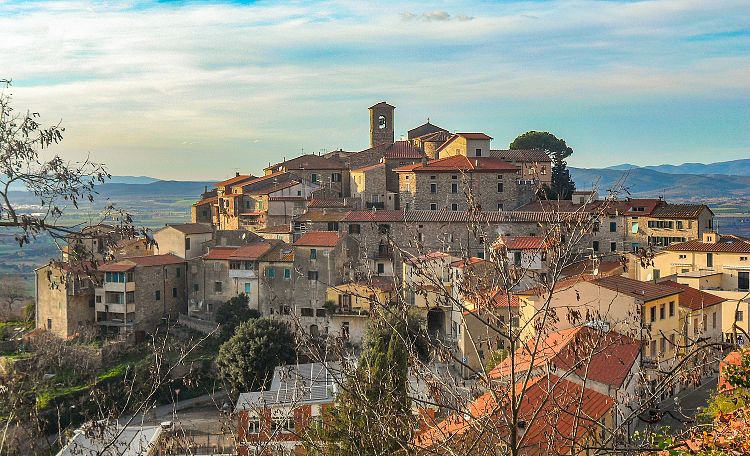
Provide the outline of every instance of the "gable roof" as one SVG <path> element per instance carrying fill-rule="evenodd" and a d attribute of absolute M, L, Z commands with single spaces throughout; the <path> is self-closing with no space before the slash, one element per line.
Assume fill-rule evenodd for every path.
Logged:
<path fill-rule="evenodd" d="M 409 140 L 422 137 L 431 134 L 442 132 L 448 132 L 444 129 L 429 122 L 429 119 L 427 122 L 421 125 L 411 129 L 407 133 L 407 137 Z"/>
<path fill-rule="evenodd" d="M 523 162 L 527 163 L 540 162 L 552 162 L 550 157 L 543 149 L 513 149 L 511 150 L 490 150 L 490 156 L 506 161 L 513 162 Z"/>
<path fill-rule="evenodd" d="M 425 156 L 421 151 L 414 147 L 409 141 L 399 140 L 387 146 L 383 157 L 386 159 L 420 159 Z"/>
<path fill-rule="evenodd" d="M 640 352 L 640 342 L 614 331 L 604 332 L 588 326 L 579 326 L 551 333 L 534 348 L 535 341 L 530 341 L 528 345 L 519 348 L 513 358 L 515 362 L 515 374 L 519 376 L 530 369 L 546 366 L 561 373 L 574 372 L 582 379 L 593 381 L 618 388 L 625 382 Z M 511 375 L 512 357 L 508 357 L 491 371 L 490 377 L 497 380 Z"/>
<path fill-rule="evenodd" d="M 218 187 L 224 187 L 234 185 L 244 181 L 253 179 L 256 177 L 252 175 L 244 175 L 240 174 L 233 177 L 217 183 L 215 185 Z"/>
<path fill-rule="evenodd" d="M 502 236 L 495 242 L 495 246 L 499 246 L 504 245 L 509 250 L 542 250 L 548 248 L 546 236 L 514 236 L 512 237 Z"/>
<path fill-rule="evenodd" d="M 208 204 L 211 205 L 218 204 L 218 196 L 212 196 L 210 197 L 204 198 L 193 204 L 193 206 L 199 206 Z"/>
<path fill-rule="evenodd" d="M 609 276 L 593 280 L 592 283 L 617 292 L 626 295 L 640 299 L 644 301 L 649 301 L 681 293 L 684 290 L 662 283 L 644 282 L 626 277 L 622 276 Z"/>
<path fill-rule="evenodd" d="M 131 257 L 118 261 L 101 265 L 97 268 L 99 271 L 110 272 L 122 272 L 134 269 L 138 266 L 148 267 L 153 266 L 164 266 L 185 263 L 186 260 L 170 253 L 169 254 L 155 255 L 151 255 Z"/>
<path fill-rule="evenodd" d="M 393 106 L 384 101 L 380 101 L 382 102 L 377 103 L 369 108 L 370 109 L 382 107 L 387 107 L 396 109 L 395 108 L 395 106 Z"/>
<path fill-rule="evenodd" d="M 703 252 L 732 253 L 750 253 L 750 240 L 734 235 L 717 235 L 717 241 L 714 243 L 703 242 L 697 239 L 679 243 L 672 244 L 663 248 L 663 250 L 670 251 Z"/>
<path fill-rule="evenodd" d="M 670 280 L 659 282 L 674 287 L 684 290 L 680 293 L 679 304 L 681 307 L 685 307 L 691 310 L 698 310 L 712 306 L 724 302 L 726 299 L 691 287 L 689 285 L 683 284 Z"/>
<path fill-rule="evenodd" d="M 325 157 L 313 154 L 306 154 L 286 161 L 278 163 L 264 169 L 270 169 L 280 171 L 307 170 L 339 170 L 346 169 L 349 167 L 336 156 Z"/>
<path fill-rule="evenodd" d="M 268 240 L 269 241 L 256 242 L 238 247 L 225 247 L 223 246 L 211 248 L 209 252 L 202 257 L 206 260 L 220 260 L 224 261 L 235 260 L 239 261 L 244 260 L 256 261 L 260 259 L 273 248 L 276 244 L 284 244 L 280 241 L 276 241 Z"/>
<path fill-rule="evenodd" d="M 342 238 L 337 232 L 331 231 L 308 231 L 299 238 L 294 244 L 294 246 L 327 247 L 333 247 L 337 245 Z"/>
<path fill-rule="evenodd" d="M 596 432 L 599 427 L 591 425 L 601 420 L 614 404 L 614 400 L 610 397 L 554 375 L 532 378 L 523 391 L 520 384 L 515 386 L 517 393 L 523 392 L 517 417 L 528 424 L 519 433 L 519 440 L 524 454 L 566 454 L 573 440 L 581 440 L 588 432 Z M 508 431 L 507 411 L 504 405 L 498 403 L 492 392 L 486 392 L 469 405 L 464 414 L 454 414 L 414 438 L 415 445 L 422 448 L 435 448 L 440 455 L 440 443 L 445 442 L 450 449 L 458 445 L 458 451 L 467 451 L 470 447 L 472 453 L 478 454 L 496 450 L 497 443 Z M 497 392 L 498 398 L 505 403 L 510 392 Z M 492 431 L 482 432 L 486 425 L 494 427 Z"/>
<path fill-rule="evenodd" d="M 491 137 L 483 133 L 470 133 L 466 132 L 460 133 L 455 133 L 442 144 L 437 148 L 435 152 L 438 153 L 443 150 L 447 147 L 455 140 L 460 137 L 471 140 L 491 140 Z"/>
<path fill-rule="evenodd" d="M 669 204 L 657 206 L 650 215 L 656 218 L 698 218 L 703 211 L 707 210 L 713 214 L 713 212 L 704 204 Z"/>
<path fill-rule="evenodd" d="M 168 224 L 163 228 L 157 231 L 161 231 L 167 228 L 172 228 L 177 230 L 185 234 L 200 234 L 209 233 L 213 232 L 213 228 L 210 224 L 198 223 L 184 223 L 182 224 Z"/>
<path fill-rule="evenodd" d="M 519 168 L 507 162 L 491 157 L 487 157 L 469 158 L 463 155 L 455 155 L 448 157 L 430 161 L 425 164 L 420 163 L 401 167 L 393 169 L 396 172 L 492 172 L 517 172 Z"/>

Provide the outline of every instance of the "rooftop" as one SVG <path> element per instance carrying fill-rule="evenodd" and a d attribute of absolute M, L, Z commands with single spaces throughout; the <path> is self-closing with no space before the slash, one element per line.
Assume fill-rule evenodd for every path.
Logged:
<path fill-rule="evenodd" d="M 309 231 L 304 234 L 296 241 L 294 242 L 294 246 L 303 247 L 333 247 L 337 245 L 342 238 L 337 232 L 331 231 Z"/>
<path fill-rule="evenodd" d="M 197 234 L 210 233 L 214 230 L 210 224 L 196 223 L 185 223 L 183 224 L 168 224 L 163 228 L 158 231 L 160 231 L 168 227 L 175 229 L 185 234 Z"/>
<path fill-rule="evenodd" d="M 110 263 L 104 264 L 98 267 L 98 271 L 109 272 L 123 272 L 131 270 L 139 266 L 145 267 L 156 266 L 161 266 L 179 264 L 185 263 L 187 261 L 171 253 L 170 254 L 141 256 L 129 257 L 125 259 Z"/>
<path fill-rule="evenodd" d="M 678 283 L 670 280 L 659 282 L 672 287 L 679 288 L 683 290 L 680 294 L 679 303 L 680 307 L 685 307 L 691 310 L 698 310 L 725 302 L 724 298 L 693 288 L 688 285 Z"/>
<path fill-rule="evenodd" d="M 399 167 L 394 169 L 395 172 L 452 172 L 456 173 L 461 172 L 517 172 L 519 168 L 507 162 L 501 160 L 497 158 L 489 157 L 469 158 L 463 155 L 456 155 L 431 161 L 425 164 L 421 163 Z"/>
<path fill-rule="evenodd" d="M 234 185 L 240 183 L 244 181 L 251 180 L 255 178 L 253 175 L 246 175 L 238 174 L 233 177 L 217 183 L 216 184 L 217 187 L 224 187 Z"/>
<path fill-rule="evenodd" d="M 717 235 L 717 241 L 713 243 L 703 242 L 700 240 L 692 240 L 680 243 L 672 244 L 662 250 L 671 251 L 702 252 L 731 253 L 750 253 L 750 241 L 735 235 Z"/>
<path fill-rule="evenodd" d="M 621 276 L 610 276 L 593 280 L 592 283 L 617 292 L 623 294 L 640 299 L 644 301 L 649 301 L 681 293 L 682 289 L 662 283 L 644 282 Z"/>
<path fill-rule="evenodd" d="M 490 156 L 511 162 L 552 162 L 550 157 L 543 149 L 515 149 L 513 150 L 490 150 Z"/>

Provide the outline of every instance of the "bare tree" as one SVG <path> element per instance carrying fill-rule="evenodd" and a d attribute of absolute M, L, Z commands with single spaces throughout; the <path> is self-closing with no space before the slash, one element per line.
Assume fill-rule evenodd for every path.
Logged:
<path fill-rule="evenodd" d="M 7 275 L 5 276 L 0 276 L 0 301 L 3 307 L 0 311 L 0 317 L 9 317 L 13 312 L 13 306 L 18 303 L 22 302 L 29 297 L 25 287 L 23 281 L 20 277 Z"/>

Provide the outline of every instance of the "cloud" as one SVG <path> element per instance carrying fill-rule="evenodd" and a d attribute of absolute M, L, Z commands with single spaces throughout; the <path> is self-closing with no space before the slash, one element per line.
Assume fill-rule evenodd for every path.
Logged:
<path fill-rule="evenodd" d="M 181 3 L 60 1 L 56 2 L 0 2 L 0 25 L 5 37 L 0 43 L 0 77 L 13 77 L 16 105 L 44 113 L 50 121 L 64 120 L 68 133 L 60 150 L 74 159 L 90 153 L 111 165 L 116 173 L 143 172 L 143 167 L 153 167 L 152 174 L 175 178 L 197 178 L 240 166 L 247 171 L 294 151 L 341 147 L 351 150 L 367 146 L 367 106 L 384 98 L 398 106 L 397 123 L 403 132 L 428 115 L 441 118 L 447 128 L 501 128 L 494 119 L 502 111 L 520 112 L 524 106 L 539 106 L 540 112 L 524 114 L 532 121 L 554 111 L 575 120 L 581 110 L 637 103 L 647 99 L 712 100 L 720 107 L 724 100 L 750 98 L 748 38 L 733 31 L 745 30 L 750 16 L 742 1 L 669 0 L 637 3 L 572 1 L 475 3 L 449 2 L 437 12 L 429 2 L 399 4 L 388 8 L 365 2 L 226 3 L 190 2 Z M 735 149 L 748 142 L 746 135 L 735 139 L 715 138 Z M 706 35 L 732 39 L 688 39 Z M 728 122 L 742 123 L 742 116 Z"/>
<path fill-rule="evenodd" d="M 433 11 L 419 14 L 408 12 L 401 14 L 402 19 L 409 21 L 414 20 L 423 20 L 429 22 L 435 21 L 438 22 L 442 22 L 454 20 L 463 21 L 468 21 L 474 19 L 472 17 L 462 14 L 453 16 L 445 11 Z"/>

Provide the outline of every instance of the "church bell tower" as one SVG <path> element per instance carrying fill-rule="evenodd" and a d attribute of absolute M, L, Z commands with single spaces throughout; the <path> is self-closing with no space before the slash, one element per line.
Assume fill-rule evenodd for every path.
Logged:
<path fill-rule="evenodd" d="M 370 148 L 382 144 L 394 144 L 394 126 L 393 124 L 395 108 L 384 101 L 374 105 L 369 108 L 370 116 Z"/>

